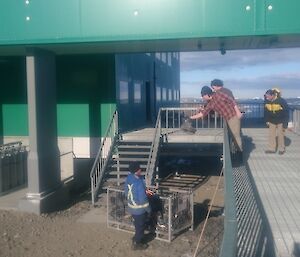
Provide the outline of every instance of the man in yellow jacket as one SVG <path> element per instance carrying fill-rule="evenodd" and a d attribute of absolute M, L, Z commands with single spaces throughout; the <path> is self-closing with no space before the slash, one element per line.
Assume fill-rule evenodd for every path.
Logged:
<path fill-rule="evenodd" d="M 264 112 L 264 116 L 266 123 L 269 128 L 268 149 L 264 152 L 267 154 L 276 153 L 277 149 L 280 156 L 285 153 L 285 144 L 284 140 L 285 134 L 285 130 L 287 126 L 289 118 L 289 108 L 287 103 L 278 93 L 276 89 L 270 89 L 266 91 L 265 95 Z M 276 134 L 279 142 L 276 143 Z"/>

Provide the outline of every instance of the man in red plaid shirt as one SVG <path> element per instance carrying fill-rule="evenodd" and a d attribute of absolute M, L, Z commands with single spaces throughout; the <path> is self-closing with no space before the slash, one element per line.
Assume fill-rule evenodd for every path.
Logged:
<path fill-rule="evenodd" d="M 225 119 L 230 129 L 236 144 L 238 148 L 237 155 L 237 159 L 242 160 L 242 156 L 243 146 L 242 148 L 240 117 L 237 116 L 235 108 L 236 104 L 235 100 L 227 94 L 221 91 L 216 91 L 218 92 L 213 93 L 212 89 L 207 86 L 204 86 L 201 91 L 202 98 L 208 102 L 204 109 L 198 113 L 190 117 L 192 119 L 197 119 L 205 117 L 211 110 L 215 111 Z"/>

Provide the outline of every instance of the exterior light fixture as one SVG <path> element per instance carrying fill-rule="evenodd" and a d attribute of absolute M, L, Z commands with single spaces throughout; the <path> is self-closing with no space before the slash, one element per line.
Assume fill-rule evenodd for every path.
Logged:
<path fill-rule="evenodd" d="M 226 53 L 226 51 L 224 43 L 221 43 L 220 47 L 220 51 L 221 55 L 225 55 Z"/>

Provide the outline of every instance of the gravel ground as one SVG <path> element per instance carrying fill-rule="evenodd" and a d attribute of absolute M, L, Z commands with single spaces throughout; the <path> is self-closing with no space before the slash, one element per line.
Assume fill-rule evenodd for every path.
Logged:
<path fill-rule="evenodd" d="M 195 227 L 194 231 L 186 231 L 180 235 L 170 243 L 154 240 L 149 243 L 149 248 L 144 251 L 131 251 L 131 240 L 132 234 L 107 228 L 106 223 L 84 223 L 77 221 L 92 208 L 88 194 L 84 194 L 76 198 L 73 205 L 64 211 L 38 216 L 34 214 L 0 210 L 0 256 L 3 257 L 73 257 L 81 256 L 88 257 L 122 257 L 126 256 L 153 257 L 178 257 L 186 257 L 193 256 L 201 232 L 208 208 L 207 204 L 211 198 L 217 182 L 217 177 L 212 177 L 195 192 Z M 204 233 L 198 252 L 197 256 L 214 257 L 218 255 L 223 233 L 223 218 L 222 214 L 223 200 L 223 183 L 221 183 L 215 200 L 213 204 L 213 208 Z"/>

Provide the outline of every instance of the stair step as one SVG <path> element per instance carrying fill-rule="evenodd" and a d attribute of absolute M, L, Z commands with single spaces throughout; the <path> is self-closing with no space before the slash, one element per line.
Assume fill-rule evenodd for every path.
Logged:
<path fill-rule="evenodd" d="M 152 142 L 148 142 L 146 137 L 142 135 L 137 138 L 132 140 L 121 140 L 117 141 L 117 144 L 114 149 L 113 154 L 110 160 L 102 182 L 102 189 L 106 189 L 110 186 L 115 186 L 124 184 L 127 177 L 129 173 L 129 166 L 130 162 L 134 161 L 138 161 L 142 170 L 142 175 L 145 176 L 146 174 L 146 170 Z"/>
<path fill-rule="evenodd" d="M 118 145 L 119 150 L 121 147 L 122 149 L 125 148 L 142 149 L 145 148 L 150 149 L 151 147 L 151 145 L 135 145 L 121 144 L 123 145 Z"/>
<path fill-rule="evenodd" d="M 116 170 L 125 171 L 129 171 L 129 167 L 128 166 L 126 167 L 119 167 L 119 169 L 116 163 L 114 166 L 113 164 L 109 170 L 108 168 L 108 173 L 112 171 L 118 171 Z M 142 172 L 143 172 L 146 170 L 146 166 L 145 168 L 141 167 Z"/>
<path fill-rule="evenodd" d="M 152 143 L 152 141 L 144 140 L 137 140 L 139 141 L 134 140 L 122 139 L 120 140 L 119 141 L 119 145 L 125 144 L 132 145 L 138 145 L 142 144 L 147 145 L 151 145 Z M 141 136 L 138 138 L 142 138 Z"/>
<path fill-rule="evenodd" d="M 147 162 L 148 160 L 148 158 L 129 158 L 131 157 L 121 158 L 123 157 L 120 158 L 117 157 L 113 159 L 113 161 L 126 162 L 138 161 L 141 162 Z"/>
<path fill-rule="evenodd" d="M 149 152 L 141 151 L 119 151 L 118 154 L 121 155 L 145 155 L 149 156 Z"/>
<path fill-rule="evenodd" d="M 118 174 L 118 172 L 116 171 L 110 171 L 107 175 L 107 176 L 111 176 L 109 175 L 113 176 L 117 176 Z M 119 171 L 119 175 L 122 176 L 127 176 L 129 173 L 129 171 Z M 141 173 L 143 174 L 141 175 L 145 175 L 145 171 Z"/>
<path fill-rule="evenodd" d="M 106 183 L 112 182 L 116 182 L 120 181 L 120 183 L 125 182 L 127 176 L 122 176 L 124 177 L 120 177 L 120 178 L 118 181 L 117 177 L 108 178 L 106 181 Z"/>
<path fill-rule="evenodd" d="M 129 164 L 119 164 L 120 169 L 121 168 L 127 168 L 128 169 L 129 168 Z M 147 165 L 145 164 L 140 164 L 140 166 L 142 170 L 145 169 L 146 169 Z M 114 164 L 110 166 L 113 168 L 117 168 L 119 166 L 117 164 Z"/>
<path fill-rule="evenodd" d="M 124 187 L 125 179 L 119 182 L 119 186 L 117 182 L 118 182 L 118 181 L 114 179 L 115 180 L 111 180 L 107 181 L 104 183 L 102 188 L 105 189 L 107 189 L 109 187 L 119 187 L 120 185 L 121 189 L 123 185 Z"/>

